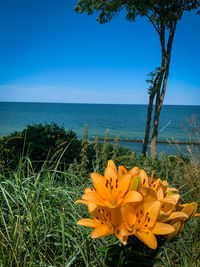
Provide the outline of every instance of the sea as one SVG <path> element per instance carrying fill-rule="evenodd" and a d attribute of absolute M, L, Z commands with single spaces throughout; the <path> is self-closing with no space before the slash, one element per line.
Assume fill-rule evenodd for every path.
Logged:
<path fill-rule="evenodd" d="M 117 137 L 131 139 L 144 139 L 147 111 L 147 105 L 113 104 L 87 104 L 65 103 L 44 103 L 0 102 L 0 136 L 9 134 L 15 131 L 22 131 L 28 124 L 39 123 L 48 123 L 55 122 L 60 126 L 64 126 L 66 130 L 72 129 L 80 139 L 83 135 L 84 124 L 88 126 L 88 137 L 104 137 L 107 130 L 111 139 Z M 160 117 L 158 140 L 164 140 L 187 141 L 199 142 L 199 138 L 194 129 L 199 127 L 200 123 L 200 106 L 167 105 L 163 105 Z M 157 150 L 158 154 L 163 152 L 169 154 L 187 153 L 188 149 L 186 145 L 157 144 Z M 131 142 L 123 141 L 118 144 L 129 147 L 132 151 L 141 152 L 142 148 L 142 142 Z"/>

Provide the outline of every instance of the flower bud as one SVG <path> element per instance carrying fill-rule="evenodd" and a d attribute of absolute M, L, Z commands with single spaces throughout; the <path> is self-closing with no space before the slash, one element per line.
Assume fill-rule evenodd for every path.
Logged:
<path fill-rule="evenodd" d="M 198 205 L 194 202 L 190 203 L 189 203 L 181 205 L 182 209 L 183 210 L 180 210 L 188 215 L 188 219 L 192 218 L 192 216 L 193 218 L 196 212 L 197 208 Z"/>
<path fill-rule="evenodd" d="M 141 187 L 141 182 L 142 184 L 141 179 L 141 178 L 137 176 L 133 176 L 132 180 L 131 181 L 129 190 L 132 190 L 139 191 Z"/>
<path fill-rule="evenodd" d="M 171 225 L 175 228 L 175 232 L 172 233 L 165 236 L 165 240 L 167 241 L 171 241 L 170 240 L 175 238 L 182 230 L 184 223 L 183 221 L 178 221 L 174 223 Z"/>

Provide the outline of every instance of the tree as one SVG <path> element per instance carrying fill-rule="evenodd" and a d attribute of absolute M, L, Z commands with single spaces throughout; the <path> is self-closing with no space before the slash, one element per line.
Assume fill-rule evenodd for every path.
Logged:
<path fill-rule="evenodd" d="M 96 11 L 99 15 L 96 20 L 103 24 L 111 21 L 113 17 L 123 10 L 126 10 L 126 19 L 130 21 L 136 21 L 137 16 L 146 17 L 153 26 L 159 36 L 161 48 L 161 62 L 159 67 L 155 69 L 155 71 L 150 74 L 151 77 L 149 81 L 150 83 L 148 111 L 147 116 L 145 136 L 143 147 L 143 154 L 146 154 L 150 131 L 150 125 L 152 116 L 153 105 L 155 101 L 155 109 L 153 123 L 151 143 L 151 156 L 156 159 L 156 145 L 158 133 L 159 118 L 164 99 L 169 74 L 169 70 L 171 58 L 172 46 L 178 20 L 182 18 L 183 13 L 186 11 L 196 10 L 200 5 L 200 1 L 198 0 L 193 1 L 173 0 L 165 0 L 155 1 L 143 0 L 145 1 L 137 0 L 79 0 L 78 5 L 75 6 L 75 10 L 79 13 L 87 12 L 88 15 L 92 15 Z"/>

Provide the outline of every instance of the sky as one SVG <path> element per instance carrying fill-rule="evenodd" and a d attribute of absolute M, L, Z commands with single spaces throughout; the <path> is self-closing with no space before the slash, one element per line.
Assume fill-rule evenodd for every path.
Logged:
<path fill-rule="evenodd" d="M 144 18 L 139 18 L 133 23 L 126 21 L 123 13 L 114 18 L 110 23 L 100 24 L 96 21 L 97 15 L 77 14 L 73 9 L 79 0 L 0 0 L 0 101 L 29 102 L 83 103 L 140 104 L 148 104 L 147 84 L 145 82 L 148 73 L 160 65 L 160 45 L 158 35 L 151 24 Z M 187 12 L 178 23 L 173 45 L 170 73 L 164 104 L 193 105 L 200 105 L 200 99 L 200 17 L 193 12 Z"/>

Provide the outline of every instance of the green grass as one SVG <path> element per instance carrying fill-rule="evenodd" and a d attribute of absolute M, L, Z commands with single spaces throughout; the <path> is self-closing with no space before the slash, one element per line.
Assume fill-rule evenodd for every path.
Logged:
<path fill-rule="evenodd" d="M 88 216 L 87 208 L 82 205 L 75 205 L 74 202 L 78 199 L 80 199 L 85 187 L 91 184 L 88 171 L 80 169 L 78 164 L 74 163 L 67 171 L 60 171 L 58 167 L 52 168 L 48 168 L 46 163 L 40 170 L 35 173 L 30 160 L 27 158 L 20 160 L 19 164 L 15 170 L 0 170 L 0 266 L 76 266 L 105 266 L 103 257 L 98 249 L 118 242 L 115 237 L 110 237 L 94 240 L 90 238 L 90 229 L 82 227 L 76 225 L 77 220 Z M 129 167 L 138 166 L 145 169 L 149 173 L 153 170 L 163 179 L 167 179 L 171 185 L 180 188 L 180 192 L 184 201 L 188 202 L 195 201 L 199 201 L 200 189 L 200 176 L 199 161 L 198 157 L 188 159 L 173 156 L 169 157 L 163 156 L 158 160 L 140 157 L 134 154 L 122 155 L 115 158 L 116 165 L 123 164 Z M 200 246 L 200 232 L 199 234 L 200 219 L 193 219 L 186 224 L 182 233 L 172 242 L 166 244 L 164 250 L 161 251 L 156 260 L 155 266 L 200 266 L 199 250 Z M 103 165 L 101 169 L 94 161 L 94 170 L 99 171 L 103 171 Z"/>

